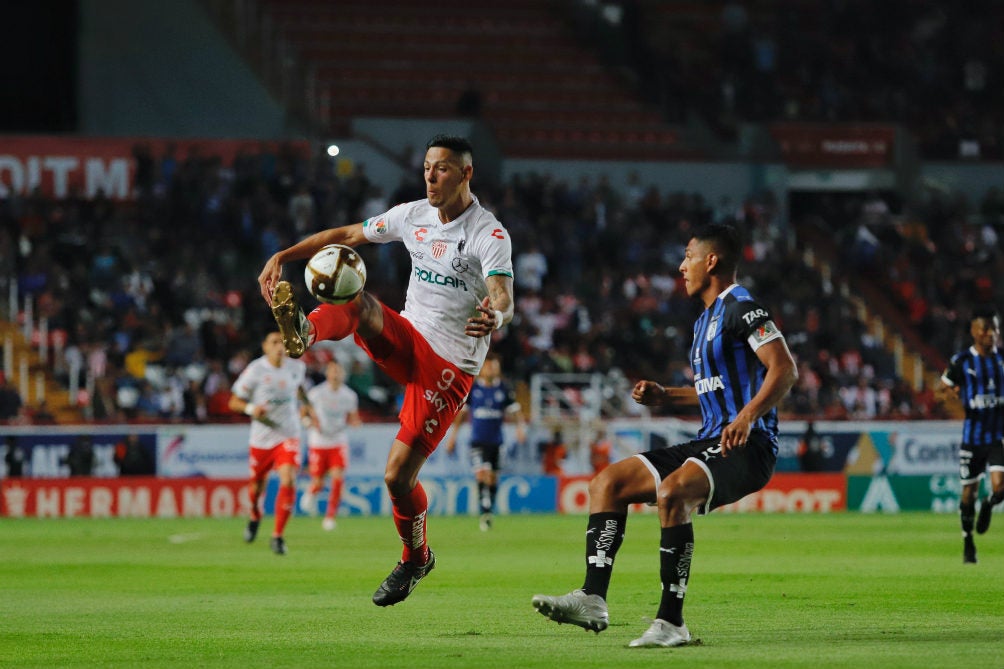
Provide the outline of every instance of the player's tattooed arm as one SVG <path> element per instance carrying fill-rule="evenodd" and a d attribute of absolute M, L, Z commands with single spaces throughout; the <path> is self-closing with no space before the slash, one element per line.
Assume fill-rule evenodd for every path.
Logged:
<path fill-rule="evenodd" d="M 513 277 L 502 275 L 491 275 L 486 280 L 488 295 L 477 306 L 478 314 L 468 319 L 464 334 L 474 337 L 484 337 L 512 320 L 514 312 L 513 287 Z"/>

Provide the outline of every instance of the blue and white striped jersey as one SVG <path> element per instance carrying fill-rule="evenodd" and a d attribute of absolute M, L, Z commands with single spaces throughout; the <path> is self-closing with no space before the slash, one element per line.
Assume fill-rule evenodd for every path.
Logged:
<path fill-rule="evenodd" d="M 756 302 L 747 289 L 733 283 L 698 317 L 694 327 L 694 339 L 691 349 L 691 361 L 703 422 L 697 438 L 706 439 L 717 437 L 759 390 L 767 370 L 757 357 L 756 350 L 766 343 L 782 337 L 766 309 Z M 766 433 L 772 441 L 776 454 L 778 446 L 778 424 L 776 407 L 752 424 L 752 429 Z"/>

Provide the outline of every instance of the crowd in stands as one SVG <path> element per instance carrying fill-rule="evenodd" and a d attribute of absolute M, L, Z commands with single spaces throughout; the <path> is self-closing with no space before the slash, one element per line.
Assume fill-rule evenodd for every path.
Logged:
<path fill-rule="evenodd" d="M 331 158 L 281 148 L 275 151 L 248 150 L 229 165 L 212 156 L 139 153 L 135 200 L 123 203 L 73 194 L 58 200 L 37 193 L 0 199 L 0 276 L 16 276 L 21 295 L 32 295 L 36 317 L 46 317 L 49 331 L 65 334 L 65 345 L 52 370 L 65 384 L 80 369 L 80 404 L 94 421 L 145 420 L 215 421 L 233 419 L 225 405 L 232 380 L 259 351 L 262 337 L 275 324 L 258 291 L 257 274 L 268 255 L 308 233 L 385 211 L 392 203 L 424 197 L 421 175 L 396 185 L 389 195 L 369 180 L 361 164 L 348 175 L 337 175 Z M 602 179 L 569 183 L 551 174 L 524 174 L 498 185 L 475 182 L 474 191 L 512 232 L 518 309 L 513 323 L 495 335 L 494 348 L 504 356 L 507 372 L 519 383 L 539 371 L 600 373 L 621 379 L 624 387 L 641 378 L 686 385 L 691 328 L 699 307 L 683 293 L 677 268 L 693 227 L 711 221 L 736 223 L 748 240 L 740 277 L 773 311 L 797 359 L 801 378 L 782 409 L 791 414 L 828 418 L 930 417 L 940 414 L 928 392 L 916 393 L 896 375 L 891 355 L 872 340 L 840 293 L 805 262 L 793 227 L 781 218 L 779 204 L 768 194 L 753 194 L 743 201 L 710 203 L 699 193 L 680 193 L 637 177 L 625 191 L 617 191 Z M 926 239 L 897 216 L 898 244 L 880 242 L 874 266 L 889 267 L 931 302 L 917 314 L 921 322 L 958 324 L 944 319 L 944 297 L 964 283 L 976 293 L 983 289 L 987 257 L 1001 262 L 998 238 Z M 397 388 L 349 341 L 312 350 L 305 359 L 319 379 L 328 356 L 338 355 L 350 370 L 348 383 L 360 392 L 364 409 L 374 418 L 395 416 Z M 361 247 L 369 268 L 368 288 L 393 308 L 401 307 L 411 259 L 397 244 Z M 1001 219 L 1000 196 L 992 192 L 980 211 L 948 211 L 935 199 L 914 214 L 928 232 L 947 216 L 961 223 L 980 214 Z M 947 356 L 962 333 L 945 331 L 938 338 Z M 303 266 L 287 268 L 295 283 Z"/>
<path fill-rule="evenodd" d="M 625 8 L 621 20 L 627 62 L 640 74 L 641 88 L 664 105 L 668 117 L 680 123 L 694 109 L 724 135 L 734 137 L 741 122 L 818 121 L 904 123 L 916 136 L 926 159 L 1001 158 L 1004 154 L 1004 90 L 999 79 L 1004 68 L 1004 5 L 994 0 L 970 0 L 948 3 L 931 0 L 828 0 L 817 2 L 790 0 L 685 3 L 644 0 L 617 4 Z"/>

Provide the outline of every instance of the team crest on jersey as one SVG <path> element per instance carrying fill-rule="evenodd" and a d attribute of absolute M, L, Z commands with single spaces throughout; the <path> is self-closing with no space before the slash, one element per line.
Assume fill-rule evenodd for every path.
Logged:
<path fill-rule="evenodd" d="M 434 258 L 438 259 L 442 257 L 445 253 L 447 249 L 447 245 L 445 241 L 439 240 L 433 242 L 431 246 L 431 251 Z"/>
<path fill-rule="evenodd" d="M 366 219 L 364 223 L 364 227 L 371 227 L 375 233 L 381 235 L 386 234 L 388 229 L 386 221 L 382 218 L 374 219 Z"/>
<path fill-rule="evenodd" d="M 712 341 L 717 334 L 718 326 L 719 319 L 717 317 L 710 321 L 708 328 L 706 338 L 707 341 Z"/>

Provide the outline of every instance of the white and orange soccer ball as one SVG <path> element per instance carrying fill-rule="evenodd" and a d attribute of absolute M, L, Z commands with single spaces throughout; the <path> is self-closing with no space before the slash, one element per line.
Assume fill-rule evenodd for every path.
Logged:
<path fill-rule="evenodd" d="M 332 244 L 323 247 L 307 262 L 304 275 L 306 285 L 311 295 L 320 302 L 331 304 L 343 304 L 351 301 L 364 289 L 367 273 L 363 259 L 353 248 L 339 244 Z"/>

